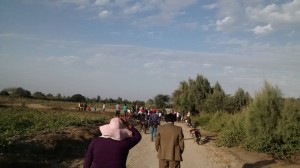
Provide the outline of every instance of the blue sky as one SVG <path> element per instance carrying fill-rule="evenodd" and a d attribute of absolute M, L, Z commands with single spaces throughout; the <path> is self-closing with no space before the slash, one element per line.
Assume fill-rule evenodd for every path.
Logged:
<path fill-rule="evenodd" d="M 242 88 L 253 96 L 257 92 L 261 90 L 265 81 L 279 87 L 286 97 L 300 97 L 300 0 L 128 0 L 0 0 L 0 89 L 11 87 L 22 87 L 32 92 L 40 91 L 46 94 L 51 93 L 55 95 L 59 93 L 68 97 L 78 93 L 91 98 L 99 95 L 103 98 L 115 98 L 119 97 L 130 100 L 147 100 L 158 94 L 171 94 L 178 86 L 180 81 L 186 81 L 190 78 L 194 79 L 198 73 L 204 76 L 210 81 L 212 87 L 218 80 L 226 93 L 233 95 L 238 88 Z"/>

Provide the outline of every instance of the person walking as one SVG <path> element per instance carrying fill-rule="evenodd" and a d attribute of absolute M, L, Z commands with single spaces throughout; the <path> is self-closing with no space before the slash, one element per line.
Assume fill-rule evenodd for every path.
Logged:
<path fill-rule="evenodd" d="M 149 124 L 150 134 L 151 141 L 154 141 L 154 139 L 156 136 L 157 128 L 160 122 L 159 119 L 160 121 L 159 115 L 155 112 L 157 111 L 153 112 L 150 114 L 149 120 Z"/>
<path fill-rule="evenodd" d="M 120 117 L 120 104 L 118 102 L 115 108 L 116 108 L 116 117 Z"/>
<path fill-rule="evenodd" d="M 178 111 L 176 113 L 176 117 L 178 123 L 180 120 L 180 112 Z"/>
<path fill-rule="evenodd" d="M 124 115 L 127 119 L 128 115 L 128 110 L 127 112 L 128 109 L 126 103 L 124 103 L 123 108 Z"/>
<path fill-rule="evenodd" d="M 155 140 L 155 148 L 157 152 L 157 156 L 159 160 L 159 168 L 180 168 L 180 162 L 183 161 L 182 156 L 183 150 L 184 152 L 184 137 L 183 132 L 181 127 L 174 125 L 174 121 L 176 120 L 173 114 L 172 113 L 165 115 L 165 120 L 168 124 L 161 125 L 158 127 L 157 134 Z"/>
<path fill-rule="evenodd" d="M 110 123 L 99 127 L 100 131 L 102 135 L 93 139 L 93 141 L 89 145 L 85 157 L 83 168 L 92 168 L 90 167 L 97 168 L 126 168 L 126 162 L 129 150 L 139 143 L 142 137 L 138 130 L 129 124 L 125 118 L 121 118 L 115 117 L 110 120 Z"/>
<path fill-rule="evenodd" d="M 104 104 L 103 102 L 102 111 L 105 112 L 106 106 L 105 102 Z"/>

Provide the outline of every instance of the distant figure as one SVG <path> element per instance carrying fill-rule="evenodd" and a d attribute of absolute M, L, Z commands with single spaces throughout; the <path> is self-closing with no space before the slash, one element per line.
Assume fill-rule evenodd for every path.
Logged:
<path fill-rule="evenodd" d="M 149 121 L 150 135 L 151 141 L 154 141 L 155 135 L 156 137 L 157 128 L 160 122 L 160 120 L 159 115 L 155 112 L 153 112 L 150 114 Z"/>
<path fill-rule="evenodd" d="M 116 108 L 116 117 L 119 117 L 120 115 L 120 107 L 119 103 L 117 103 Z"/>
<path fill-rule="evenodd" d="M 84 108 L 84 107 L 83 103 L 79 102 L 78 107 L 79 110 L 83 110 Z"/>
<path fill-rule="evenodd" d="M 87 102 L 85 102 L 84 105 L 84 109 L 82 110 L 86 111 L 87 107 Z"/>
<path fill-rule="evenodd" d="M 188 119 L 191 115 L 190 111 L 188 111 L 187 115 Z"/>
<path fill-rule="evenodd" d="M 142 137 L 138 130 L 136 129 L 127 122 L 126 119 L 116 117 L 111 119 L 109 124 L 100 126 L 100 130 L 102 135 L 93 139 L 93 140 L 89 145 L 88 149 L 85 156 L 84 164 L 83 168 L 92 168 L 90 167 L 97 168 L 103 167 L 116 168 L 126 168 L 126 162 L 129 151 L 132 148 L 137 144 L 138 144 Z"/>
<path fill-rule="evenodd" d="M 128 117 L 128 112 L 127 109 L 128 111 L 126 103 L 124 103 L 123 108 L 124 116 L 127 117 Z"/>
<path fill-rule="evenodd" d="M 182 154 L 184 150 L 184 137 L 183 132 L 181 127 L 177 126 L 174 125 L 175 118 L 173 114 L 172 113 L 165 115 L 165 121 L 168 123 L 164 125 L 160 125 L 158 128 L 157 133 L 155 140 L 155 148 L 158 153 L 159 164 L 159 168 L 180 168 L 180 161 L 182 161 Z"/>
<path fill-rule="evenodd" d="M 180 120 L 180 112 L 178 111 L 176 113 L 176 117 L 178 123 Z"/>
<path fill-rule="evenodd" d="M 158 112 L 159 120 L 159 125 L 162 117 L 162 112 L 160 111 Z"/>
<path fill-rule="evenodd" d="M 106 106 L 105 102 L 104 104 L 103 102 L 102 111 L 105 112 Z"/>

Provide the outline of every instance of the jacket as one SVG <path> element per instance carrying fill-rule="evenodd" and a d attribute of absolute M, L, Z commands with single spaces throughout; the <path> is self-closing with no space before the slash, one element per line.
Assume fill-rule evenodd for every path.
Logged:
<path fill-rule="evenodd" d="M 174 123 L 168 123 L 164 125 L 160 125 L 158 128 L 157 133 L 155 140 L 155 148 L 158 153 L 157 152 L 157 157 L 160 159 L 175 161 L 182 161 L 182 154 L 184 150 L 184 137 L 183 132 L 181 127 L 174 125 Z"/>

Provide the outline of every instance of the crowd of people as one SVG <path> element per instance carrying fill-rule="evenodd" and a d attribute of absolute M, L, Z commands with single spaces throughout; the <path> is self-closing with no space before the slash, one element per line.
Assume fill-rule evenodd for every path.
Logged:
<path fill-rule="evenodd" d="M 142 137 L 141 134 L 142 131 L 146 133 L 146 130 L 149 130 L 150 136 L 150 140 L 154 142 L 154 146 L 157 152 L 157 156 L 159 160 L 159 168 L 170 168 L 168 167 L 180 168 L 180 163 L 182 160 L 182 154 L 184 150 L 184 136 L 181 127 L 174 125 L 174 122 L 181 122 L 183 119 L 182 115 L 178 112 L 170 112 L 165 115 L 160 111 L 157 110 L 153 107 L 150 109 L 134 106 L 131 111 L 129 111 L 127 106 L 124 102 L 122 110 L 120 105 L 118 102 L 115 107 L 115 117 L 110 120 L 110 123 L 99 127 L 102 136 L 94 138 L 87 148 L 84 164 L 84 168 L 96 167 L 126 168 L 126 162 L 129 150 L 139 143 Z M 127 121 L 132 118 L 138 120 L 139 125 L 132 125 Z M 165 119 L 166 124 L 161 124 L 161 120 Z M 103 105 L 103 111 L 105 111 L 105 107 Z M 128 112 L 131 112 L 130 116 L 129 116 Z M 121 110 L 123 113 L 121 116 Z"/>

